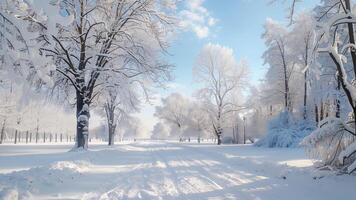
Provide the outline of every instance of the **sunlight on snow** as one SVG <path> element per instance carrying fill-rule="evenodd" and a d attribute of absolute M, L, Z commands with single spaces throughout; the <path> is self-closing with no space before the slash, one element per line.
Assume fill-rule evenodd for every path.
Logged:
<path fill-rule="evenodd" d="M 296 160 L 291 160 L 278 162 L 278 164 L 286 165 L 288 166 L 301 168 L 302 167 L 309 167 L 313 166 L 313 160 L 307 159 L 300 159 Z"/>

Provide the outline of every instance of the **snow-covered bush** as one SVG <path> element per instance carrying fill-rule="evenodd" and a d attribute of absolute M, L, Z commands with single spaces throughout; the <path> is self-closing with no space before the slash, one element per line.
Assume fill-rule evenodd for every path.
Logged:
<path fill-rule="evenodd" d="M 266 136 L 255 143 L 256 146 L 263 147 L 297 147 L 302 139 L 313 131 L 314 127 L 310 123 L 306 121 L 301 121 L 295 120 L 293 116 L 288 112 L 281 112 L 278 116 L 273 119 L 268 123 L 267 134 Z"/>
<path fill-rule="evenodd" d="M 356 145 L 350 145 L 355 141 L 355 137 L 349 133 L 353 131 L 349 125 L 344 123 L 342 119 L 333 117 L 330 117 L 320 122 L 319 128 L 314 131 L 308 136 L 303 140 L 301 144 L 305 147 L 307 152 L 311 157 L 319 160 L 318 165 L 320 167 L 327 166 L 331 168 L 343 168 L 343 167 L 351 164 L 353 159 L 350 157 L 353 152 L 352 149 Z"/>

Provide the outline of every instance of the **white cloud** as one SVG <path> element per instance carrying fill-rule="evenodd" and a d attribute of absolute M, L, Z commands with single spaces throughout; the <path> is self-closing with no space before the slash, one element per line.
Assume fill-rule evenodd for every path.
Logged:
<path fill-rule="evenodd" d="M 213 26 L 217 23 L 217 19 L 210 17 L 208 21 L 208 25 L 211 26 Z"/>
<path fill-rule="evenodd" d="M 199 38 L 206 38 L 209 34 L 209 28 L 206 26 L 200 27 L 202 26 L 196 26 L 195 28 L 194 26 L 194 31 L 198 37 Z"/>
<path fill-rule="evenodd" d="M 194 32 L 198 38 L 205 38 L 209 36 L 210 30 L 217 22 L 217 21 L 218 20 L 211 16 L 211 15 L 207 9 L 203 6 L 204 0 L 186 0 L 185 3 L 184 9 L 180 11 L 179 15 L 181 20 L 180 22 L 180 26 L 185 30 Z"/>

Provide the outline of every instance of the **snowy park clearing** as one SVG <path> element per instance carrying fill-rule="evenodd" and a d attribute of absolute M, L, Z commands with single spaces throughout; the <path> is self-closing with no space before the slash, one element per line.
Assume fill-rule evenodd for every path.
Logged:
<path fill-rule="evenodd" d="M 227 199 L 296 200 L 337 199 L 350 200 L 355 199 L 354 188 L 356 181 L 353 176 L 316 172 L 311 160 L 307 159 L 302 149 L 259 148 L 248 145 L 230 145 L 218 146 L 211 144 L 196 144 L 150 141 L 140 141 L 108 147 L 104 144 L 91 145 L 89 151 L 68 152 L 73 146 L 69 144 L 58 145 L 0 145 L 0 199 L 165 199 Z"/>

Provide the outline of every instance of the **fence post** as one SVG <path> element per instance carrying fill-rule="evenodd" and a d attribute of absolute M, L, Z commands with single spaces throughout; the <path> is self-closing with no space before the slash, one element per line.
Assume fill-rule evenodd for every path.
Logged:
<path fill-rule="evenodd" d="M 37 131 L 35 137 L 35 142 L 38 143 L 38 141 L 39 133 Z"/>
<path fill-rule="evenodd" d="M 50 132 L 50 144 L 52 141 L 52 134 Z"/>
<path fill-rule="evenodd" d="M 57 132 L 55 135 L 55 141 L 57 144 Z"/>
<path fill-rule="evenodd" d="M 46 141 L 46 133 L 44 131 L 43 138 L 43 143 L 47 142 Z"/>
<path fill-rule="evenodd" d="M 62 132 L 60 135 L 60 141 L 62 144 Z"/>
<path fill-rule="evenodd" d="M 32 132 L 30 132 L 30 136 L 29 140 L 30 144 L 32 141 Z"/>

